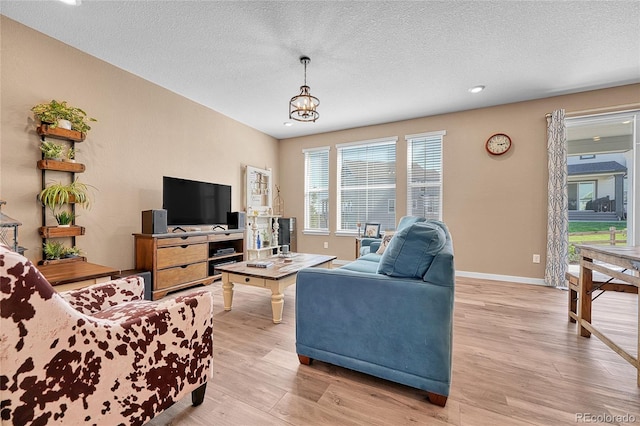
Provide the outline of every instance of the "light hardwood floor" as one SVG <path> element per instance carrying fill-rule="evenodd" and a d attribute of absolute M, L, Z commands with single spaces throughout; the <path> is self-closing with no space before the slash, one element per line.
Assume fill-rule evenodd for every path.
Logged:
<path fill-rule="evenodd" d="M 236 285 L 232 311 L 224 312 L 220 281 L 205 287 L 214 293 L 214 372 L 207 389 L 204 403 L 198 407 L 191 407 L 188 396 L 154 419 L 149 425 L 395 425 L 576 425 L 578 414 L 631 416 L 640 424 L 640 393 L 634 368 L 595 337 L 588 339 L 577 336 L 576 325 L 567 321 L 567 292 L 540 286 L 458 278 L 456 286 L 452 385 L 446 408 L 441 408 L 427 402 L 424 392 L 317 361 L 310 366 L 299 365 L 295 351 L 294 285 L 286 290 L 283 323 L 273 324 L 271 318 L 270 293 L 262 289 Z M 637 295 L 607 292 L 594 303 L 593 317 L 595 324 L 633 355 L 637 353 Z"/>

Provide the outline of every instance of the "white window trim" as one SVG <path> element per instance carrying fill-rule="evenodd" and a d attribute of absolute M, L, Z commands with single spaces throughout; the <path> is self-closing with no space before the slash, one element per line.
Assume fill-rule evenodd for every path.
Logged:
<path fill-rule="evenodd" d="M 408 135 L 405 135 L 405 140 L 408 141 L 411 139 L 427 138 L 429 137 L 440 136 L 442 137 L 446 135 L 446 130 L 441 130 L 443 131 L 437 131 L 421 133 Z"/>
<path fill-rule="evenodd" d="M 367 145 L 371 146 L 382 145 L 393 143 L 397 143 L 399 137 L 388 137 L 384 138 L 380 138 L 353 142 L 338 144 L 335 145 L 336 149 L 338 149 L 350 147 L 354 147 L 360 145 Z"/>
<path fill-rule="evenodd" d="M 321 147 L 317 147 L 301 149 L 303 154 L 314 152 L 321 151 L 326 151 L 330 152 L 331 148 L 331 146 L 323 146 Z"/>

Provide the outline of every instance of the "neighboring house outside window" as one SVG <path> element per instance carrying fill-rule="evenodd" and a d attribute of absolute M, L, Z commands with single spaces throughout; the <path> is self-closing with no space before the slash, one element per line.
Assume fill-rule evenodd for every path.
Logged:
<path fill-rule="evenodd" d="M 614 152 L 612 153 L 600 153 L 596 155 L 576 155 L 567 157 L 568 169 L 568 200 L 569 220 L 579 220 L 584 218 L 578 212 L 611 213 L 609 220 L 619 220 L 626 219 L 626 195 L 625 183 L 628 172 L 627 167 L 627 161 L 624 153 Z"/>
<path fill-rule="evenodd" d="M 328 234 L 329 230 L 328 217 L 329 183 L 329 147 L 321 147 L 317 148 L 303 150 L 305 160 L 304 207 L 304 228 L 303 232 L 309 234 L 315 233 L 320 234 Z"/>
<path fill-rule="evenodd" d="M 395 229 L 396 223 L 395 207 L 396 191 L 396 146 L 397 138 L 384 138 L 380 139 L 337 145 L 337 168 L 337 233 L 351 233 L 356 231 L 359 222 L 363 231 L 366 223 L 380 223 L 380 230 Z"/>
<path fill-rule="evenodd" d="M 447 133 L 444 131 L 432 132 L 405 136 L 407 144 L 407 215 L 420 216 L 429 219 L 442 220 L 442 196 L 443 192 L 442 161 L 442 150 L 443 136 Z"/>

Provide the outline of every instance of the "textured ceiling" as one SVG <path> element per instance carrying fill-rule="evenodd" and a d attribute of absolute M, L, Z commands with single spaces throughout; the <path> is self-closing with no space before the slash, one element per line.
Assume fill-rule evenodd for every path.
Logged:
<path fill-rule="evenodd" d="M 0 1 L 0 13 L 52 37 L 277 138 L 285 138 L 456 111 L 640 82 L 640 2 L 636 1 L 340 1 L 107 1 L 85 0 L 77 8 L 54 1 Z M 306 79 L 313 95 L 320 97 L 320 119 L 315 123 L 295 123 L 291 128 L 283 125 L 288 120 L 288 102 L 303 83 L 303 67 L 298 60 L 302 54 L 311 58 Z M 473 95 L 467 90 L 474 85 L 486 85 L 486 91 Z"/>

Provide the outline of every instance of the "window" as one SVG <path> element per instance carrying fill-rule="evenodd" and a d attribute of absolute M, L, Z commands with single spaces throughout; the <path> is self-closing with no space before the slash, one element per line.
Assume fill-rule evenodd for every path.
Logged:
<path fill-rule="evenodd" d="M 340 209 L 337 213 L 337 231 L 357 231 L 357 224 L 374 223 L 380 223 L 380 230 L 394 229 L 396 221 L 395 214 L 396 182 L 396 137 L 337 145 L 338 183 L 337 205 Z"/>
<path fill-rule="evenodd" d="M 582 211 L 589 210 L 593 210 L 592 203 L 595 198 L 596 190 L 596 181 L 586 181 L 582 182 L 568 182 L 568 210 L 578 210 Z"/>
<path fill-rule="evenodd" d="M 329 147 L 322 147 L 313 149 L 303 150 L 305 161 L 305 167 L 304 206 L 305 210 L 304 217 L 304 233 L 328 233 L 328 209 L 329 187 Z"/>
<path fill-rule="evenodd" d="M 405 136 L 407 143 L 407 215 L 420 216 L 430 219 L 442 220 L 442 144 L 445 131 L 441 131 Z"/>
<path fill-rule="evenodd" d="M 640 217 L 638 213 L 638 195 L 639 175 L 636 170 L 640 161 L 638 130 L 640 111 L 626 111 L 570 118 L 565 119 L 567 130 L 567 178 L 569 233 L 569 258 L 570 263 L 579 261 L 574 245 L 579 243 L 596 244 L 635 245 L 640 239 Z"/>

